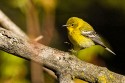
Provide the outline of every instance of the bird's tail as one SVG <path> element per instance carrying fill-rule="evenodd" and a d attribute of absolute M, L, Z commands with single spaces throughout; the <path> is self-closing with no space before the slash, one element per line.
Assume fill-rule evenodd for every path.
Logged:
<path fill-rule="evenodd" d="M 106 47 L 105 49 L 111 53 L 115 55 L 116 55 L 113 51 Z"/>

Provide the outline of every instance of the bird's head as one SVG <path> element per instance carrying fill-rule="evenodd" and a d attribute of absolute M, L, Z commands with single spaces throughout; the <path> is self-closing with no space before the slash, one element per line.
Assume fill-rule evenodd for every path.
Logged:
<path fill-rule="evenodd" d="M 67 25 L 63 25 L 67 27 L 68 31 L 73 31 L 71 30 L 77 29 L 88 30 L 92 30 L 94 29 L 90 26 L 92 25 L 90 25 L 86 22 L 80 18 L 76 17 L 73 17 L 69 18 L 66 24 Z"/>
<path fill-rule="evenodd" d="M 73 17 L 69 18 L 66 24 L 68 30 L 76 29 L 80 27 L 81 25 L 82 27 L 83 20 L 77 17 Z"/>

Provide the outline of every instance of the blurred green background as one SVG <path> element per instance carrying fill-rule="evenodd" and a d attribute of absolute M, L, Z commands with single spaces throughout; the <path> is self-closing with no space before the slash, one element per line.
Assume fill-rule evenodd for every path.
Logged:
<path fill-rule="evenodd" d="M 35 39 L 37 37 L 42 34 L 44 37 L 42 41 L 40 41 L 40 42 L 50 46 L 64 51 L 69 51 L 70 47 L 72 46 L 63 42 L 69 42 L 67 35 L 67 31 L 66 29 L 61 26 L 64 25 L 68 19 L 69 18 L 74 16 L 79 17 L 83 19 L 92 25 L 96 31 L 104 37 L 110 44 L 116 54 L 116 56 L 112 56 L 110 59 L 106 60 L 106 64 L 109 69 L 117 73 L 119 73 L 125 75 L 125 55 L 124 57 L 125 42 L 125 0 L 0 0 L 0 9 L 16 24 L 24 31 L 28 34 L 31 39 Z M 31 64 L 30 62 L 25 60 L 8 54 L 2 51 L 0 53 L 0 83 L 41 83 L 41 81 L 37 82 L 35 82 L 31 79 L 33 78 L 31 75 L 32 69 Z M 56 83 L 57 81 L 55 78 L 49 75 L 44 71 L 44 78 L 45 83 Z"/>

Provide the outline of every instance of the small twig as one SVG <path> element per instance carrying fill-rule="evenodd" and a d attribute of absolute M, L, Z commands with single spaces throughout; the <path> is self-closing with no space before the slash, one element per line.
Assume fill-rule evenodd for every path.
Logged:
<path fill-rule="evenodd" d="M 45 71 L 54 78 L 57 79 L 57 77 L 54 72 L 49 69 L 48 69 L 44 67 L 43 68 L 44 72 Z"/>
<path fill-rule="evenodd" d="M 70 74 L 63 74 L 65 75 L 61 74 L 59 77 L 59 83 L 74 83 L 72 79 Z"/>
<path fill-rule="evenodd" d="M 34 41 L 38 42 L 39 41 L 44 37 L 41 35 L 37 37 L 37 39 L 36 37 Z"/>

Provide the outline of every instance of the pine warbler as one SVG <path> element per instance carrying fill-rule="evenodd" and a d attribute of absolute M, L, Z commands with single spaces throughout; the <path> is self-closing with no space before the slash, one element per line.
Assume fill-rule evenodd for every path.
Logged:
<path fill-rule="evenodd" d="M 73 50 L 75 51 L 79 51 L 79 50 L 84 48 L 88 48 L 95 45 L 99 45 L 103 47 L 108 51 L 113 54 L 116 55 L 112 50 L 111 50 L 104 44 L 99 36 L 95 31 L 91 25 L 90 25 L 86 22 L 80 18 L 76 17 L 73 17 L 69 18 L 66 24 L 67 25 L 63 25 L 67 27 L 68 33 L 68 37 L 71 42 L 72 43 L 74 47 Z"/>

